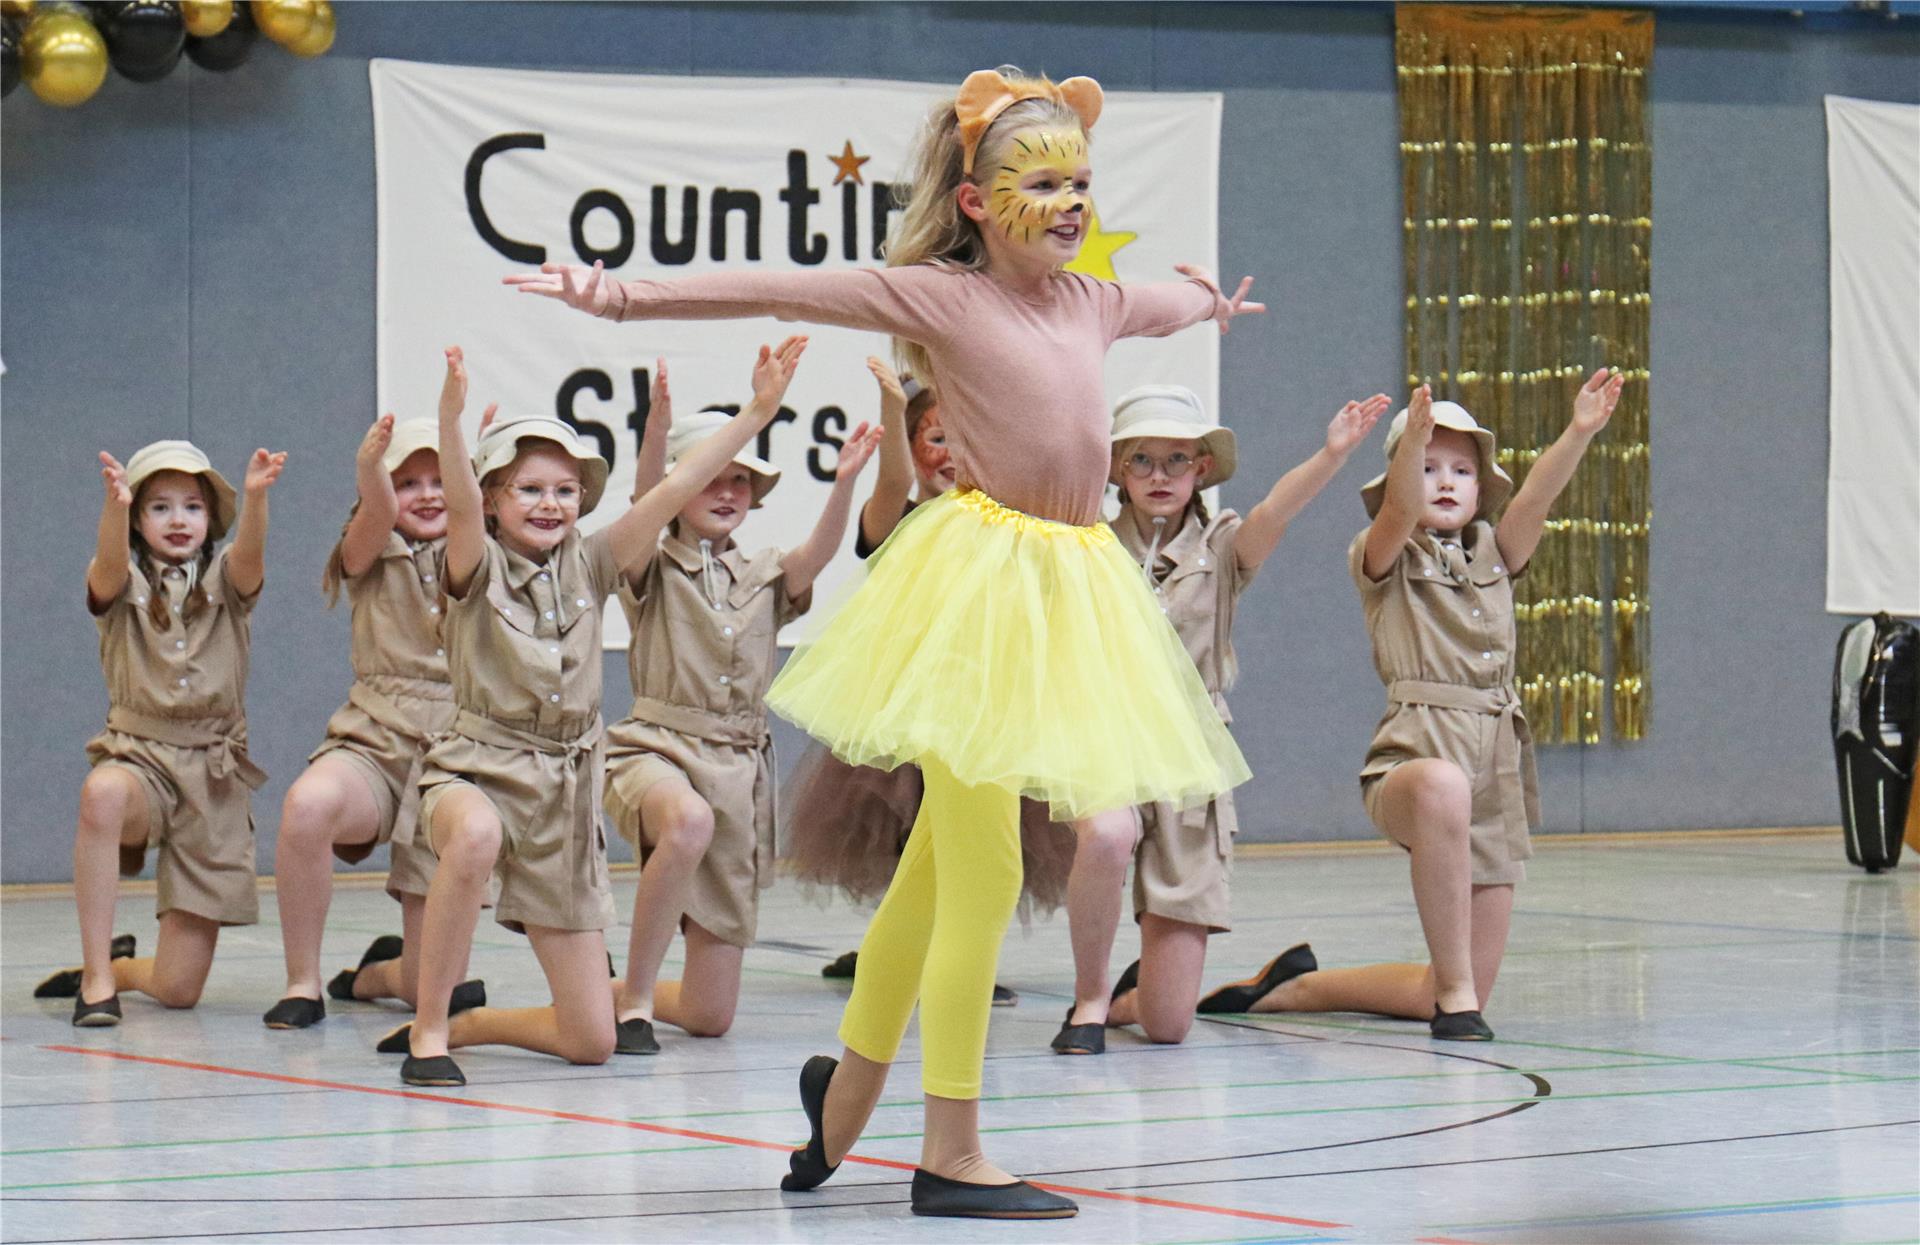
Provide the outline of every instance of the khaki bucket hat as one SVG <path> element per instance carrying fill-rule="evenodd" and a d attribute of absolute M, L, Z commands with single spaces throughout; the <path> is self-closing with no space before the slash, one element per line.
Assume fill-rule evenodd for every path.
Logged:
<path fill-rule="evenodd" d="M 1474 440 L 1478 453 L 1479 496 L 1475 519 L 1485 518 L 1497 513 L 1511 496 L 1514 486 L 1512 479 L 1498 464 L 1496 439 L 1492 431 L 1482 427 L 1464 407 L 1452 401 L 1434 401 L 1432 405 L 1436 427 L 1450 429 L 1468 434 Z M 1387 476 L 1384 472 L 1361 487 L 1361 492 L 1368 515 L 1376 517 L 1384 499 Z M 1404 407 L 1393 419 L 1385 441 L 1385 455 L 1390 465 L 1407 426 L 1409 412 Z"/>
<path fill-rule="evenodd" d="M 1197 487 L 1206 489 L 1232 478 L 1237 466 L 1237 441 L 1232 431 L 1218 425 L 1193 391 L 1183 386 L 1158 384 L 1139 387 L 1122 396 L 1115 405 L 1111 442 L 1116 445 L 1129 440 L 1145 438 L 1191 439 L 1201 442 L 1201 452 L 1213 458 L 1213 468 L 1199 480 Z"/>
<path fill-rule="evenodd" d="M 152 443 L 138 450 L 125 464 L 129 488 L 136 496 L 142 483 L 156 473 L 170 470 L 206 477 L 210 482 L 214 495 L 214 512 L 209 521 L 207 537 L 208 542 L 218 541 L 230 530 L 237 514 L 237 495 L 232 486 L 211 464 L 204 452 L 190 442 L 182 440 L 165 440 Z"/>
<path fill-rule="evenodd" d="M 592 512 L 602 498 L 609 472 L 608 462 L 586 446 L 572 427 L 554 418 L 542 416 L 522 416 L 498 420 L 490 425 L 474 453 L 474 467 L 477 477 L 483 482 L 490 473 L 509 466 L 519 454 L 522 443 L 531 440 L 542 440 L 554 443 L 579 463 L 583 495 L 579 514 L 584 516 Z"/>
<path fill-rule="evenodd" d="M 437 419 L 417 418 L 396 422 L 393 428 L 390 443 L 382 459 L 384 469 L 390 473 L 398 469 L 413 454 L 423 449 L 437 451 L 439 446 L 439 432 Z"/>
<path fill-rule="evenodd" d="M 677 418 L 668 436 L 667 454 L 670 465 L 675 463 L 696 445 L 726 427 L 733 417 L 722 411 L 704 410 L 683 418 Z M 752 508 L 760 508 L 765 497 L 779 482 L 782 473 L 769 462 L 744 450 L 733 457 L 732 462 L 747 469 L 752 477 L 751 484 Z"/>

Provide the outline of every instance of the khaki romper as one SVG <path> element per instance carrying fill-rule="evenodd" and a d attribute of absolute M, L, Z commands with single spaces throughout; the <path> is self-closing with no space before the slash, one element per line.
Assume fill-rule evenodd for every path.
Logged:
<path fill-rule="evenodd" d="M 630 717 L 610 728 L 606 809 L 643 862 L 649 849 L 641 840 L 640 803 L 651 786 L 668 777 L 682 778 L 713 809 L 714 835 L 694 879 L 684 916 L 731 945 L 749 947 L 756 937 L 758 889 L 771 885 L 774 875 L 776 816 L 773 745 L 763 698 L 775 672 L 778 630 L 807 611 L 811 590 L 796 600 L 786 593 L 781 550 L 771 547 L 747 557 L 733 545 L 704 559 L 699 547 L 670 532 L 639 577 L 638 587 L 623 579 L 619 595 L 631 626 L 630 676 L 636 697 Z"/>
<path fill-rule="evenodd" d="M 1153 569 L 1153 590 L 1191 656 L 1223 722 L 1232 723 L 1225 695 L 1237 679 L 1238 668 L 1231 637 L 1238 600 L 1256 573 L 1239 565 L 1235 549 L 1242 518 L 1230 509 L 1203 524 L 1189 520 L 1158 550 Z M 1142 834 L 1136 857 L 1134 899 L 1136 921 L 1143 912 L 1221 932 L 1230 929 L 1230 874 L 1237 816 L 1231 791 L 1203 805 L 1184 810 L 1167 802 L 1138 806 Z M 1136 562 L 1145 557 L 1152 538 L 1131 507 L 1125 507 L 1112 527 Z"/>
<path fill-rule="evenodd" d="M 1476 885 L 1512 884 L 1524 879 L 1532 829 L 1540 824 L 1533 744 L 1515 687 L 1513 589 L 1490 522 L 1476 519 L 1455 540 L 1417 529 L 1382 581 L 1369 581 L 1363 567 L 1366 532 L 1362 530 L 1349 548 L 1350 572 L 1360 592 L 1377 672 L 1387 687 L 1389 705 L 1375 732 L 1360 778 L 1365 806 L 1376 827 L 1386 833 L 1380 803 L 1382 778 L 1405 760 L 1440 758 L 1458 765 L 1472 786 L 1472 882 Z"/>
<path fill-rule="evenodd" d="M 458 713 L 448 731 L 431 741 L 423 765 L 418 825 L 395 827 L 431 850 L 431 822 L 439 800 L 456 785 L 471 785 L 487 798 L 500 820 L 503 838 L 496 876 L 499 887 L 495 921 L 518 932 L 531 924 L 563 930 L 602 930 L 615 922 L 612 895 L 598 805 L 604 771 L 605 748 L 601 718 L 601 606 L 618 585 L 619 571 L 605 529 L 583 537 L 576 529 L 539 565 L 512 552 L 490 536 L 464 597 L 450 597 L 443 631 Z"/>
<path fill-rule="evenodd" d="M 242 598 L 227 576 L 229 549 L 221 548 L 192 592 L 202 598 L 192 619 L 182 616 L 188 593 L 187 572 L 170 566 L 161 579 L 175 610 L 169 628 L 156 629 L 149 614 L 150 583 L 135 561 L 123 590 L 95 618 L 110 706 L 106 729 L 85 745 L 92 765 L 118 765 L 135 775 L 147 797 L 148 843 L 121 849 L 121 873 L 132 877 L 141 873 L 147 846 L 157 846 L 157 914 L 178 910 L 231 926 L 258 921 L 251 794 L 268 776 L 247 758 L 244 696 L 250 645 L 249 615 L 258 597 Z"/>
<path fill-rule="evenodd" d="M 328 569 L 329 583 L 344 583 L 352 606 L 352 662 L 356 677 L 347 702 L 328 721 L 325 741 L 309 756 L 309 762 L 331 754 L 347 760 L 360 772 L 378 808 L 379 827 L 373 842 L 334 845 L 334 855 L 350 865 L 366 858 L 377 846 L 396 839 L 396 826 L 416 820 L 422 759 L 428 738 L 449 728 L 456 710 L 440 628 L 445 606 L 440 580 L 444 572 L 444 538 L 413 547 L 395 530 L 370 566 L 356 577 L 340 571 L 341 548 L 336 544 Z M 410 832 L 393 842 L 387 889 L 391 895 L 426 896 L 435 861 Z"/>

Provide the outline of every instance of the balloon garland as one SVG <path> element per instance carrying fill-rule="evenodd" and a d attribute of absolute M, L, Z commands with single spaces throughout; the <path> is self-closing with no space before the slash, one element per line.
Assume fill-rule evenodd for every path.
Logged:
<path fill-rule="evenodd" d="M 320 56 L 332 48 L 337 28 L 335 11 L 329 0 L 116 0 L 84 4 L 60 0 L 0 0 L 0 96 L 9 95 L 22 82 L 44 103 L 70 108 L 86 102 L 101 88 L 111 70 L 134 83 L 150 83 L 166 77 L 184 57 L 208 72 L 228 72 L 243 64 L 261 34 L 302 59 Z"/>

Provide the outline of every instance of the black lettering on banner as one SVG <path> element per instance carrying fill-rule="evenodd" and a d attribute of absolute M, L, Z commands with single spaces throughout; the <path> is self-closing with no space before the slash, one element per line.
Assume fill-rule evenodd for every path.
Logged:
<path fill-rule="evenodd" d="M 710 250 L 713 261 L 724 261 L 727 257 L 727 236 L 728 214 L 738 211 L 745 215 L 745 258 L 749 261 L 760 261 L 761 202 L 758 193 L 748 190 L 736 190 L 722 187 L 713 190 L 709 210 Z"/>
<path fill-rule="evenodd" d="M 483 167 L 491 157 L 505 151 L 519 149 L 545 150 L 545 136 L 539 133 L 510 133 L 495 136 L 479 144 L 472 153 L 466 166 L 464 184 L 464 197 L 471 223 L 481 239 L 506 258 L 516 263 L 537 265 L 545 262 L 547 253 L 544 247 L 506 237 L 494 227 L 484 207 L 480 193 Z"/>
<path fill-rule="evenodd" d="M 886 258 L 884 248 L 888 236 L 892 212 L 903 211 L 911 193 L 911 186 L 907 184 L 894 184 L 876 180 L 871 186 L 871 209 L 872 259 L 879 260 Z"/>
<path fill-rule="evenodd" d="M 851 262 L 858 258 L 858 213 L 857 209 L 858 187 L 853 181 L 843 182 L 841 224 L 843 258 Z"/>
<path fill-rule="evenodd" d="M 639 444 L 644 438 L 647 420 L 650 415 L 650 368 L 635 368 L 631 370 L 635 404 L 628 417 L 627 425 L 634 434 L 637 457 Z"/>
<path fill-rule="evenodd" d="M 812 431 L 815 446 L 809 449 L 807 458 L 809 473 L 818 482 L 832 482 L 837 478 L 838 456 L 845 443 L 844 435 L 848 425 L 848 416 L 839 406 L 826 406 L 818 410 L 813 418 Z M 834 451 L 834 464 L 826 465 L 821 450 L 821 446 L 831 446 Z"/>
<path fill-rule="evenodd" d="M 828 249 L 828 241 L 823 233 L 809 233 L 809 208 L 820 201 L 820 194 L 808 182 L 806 153 L 798 149 L 789 150 L 787 159 L 788 185 L 779 192 L 779 198 L 789 206 L 788 244 L 790 257 L 794 262 L 807 265 L 819 265 L 824 259 Z"/>
<path fill-rule="evenodd" d="M 579 418 L 573 410 L 577 396 L 582 390 L 590 390 L 604 402 L 613 398 L 613 383 L 607 373 L 598 369 L 578 369 L 563 381 L 556 396 L 556 416 L 577 431 L 594 439 L 599 454 L 612 467 L 616 460 L 616 445 L 613 431 L 602 422 Z"/>
<path fill-rule="evenodd" d="M 596 261 L 602 261 L 607 269 L 618 269 L 630 259 L 634 246 L 634 221 L 624 200 L 612 192 L 604 189 L 593 189 L 582 194 L 574 206 L 570 220 L 571 239 L 576 253 L 582 262 L 590 265 Z M 585 237 L 584 226 L 587 216 L 596 209 L 606 210 L 614 217 L 618 230 L 618 240 L 612 248 L 603 250 L 592 247 Z"/>
<path fill-rule="evenodd" d="M 666 237 L 667 187 L 655 186 L 652 191 L 651 251 L 654 262 L 671 265 L 685 265 L 693 259 L 697 246 L 699 194 L 695 187 L 685 187 L 682 192 L 681 235 L 679 240 L 670 242 Z"/>

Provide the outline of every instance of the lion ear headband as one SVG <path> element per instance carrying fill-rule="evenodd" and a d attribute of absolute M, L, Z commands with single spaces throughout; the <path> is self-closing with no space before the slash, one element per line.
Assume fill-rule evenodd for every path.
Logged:
<path fill-rule="evenodd" d="M 979 70 L 969 75 L 960 88 L 955 105 L 964 155 L 963 172 L 971 177 L 978 143 L 996 118 L 1013 104 L 1029 99 L 1044 98 L 1063 104 L 1077 115 L 1083 130 L 1090 131 L 1101 114 L 1105 95 L 1097 81 L 1088 77 L 1073 77 L 1056 84 L 1043 78 L 1015 83 L 993 70 Z"/>

